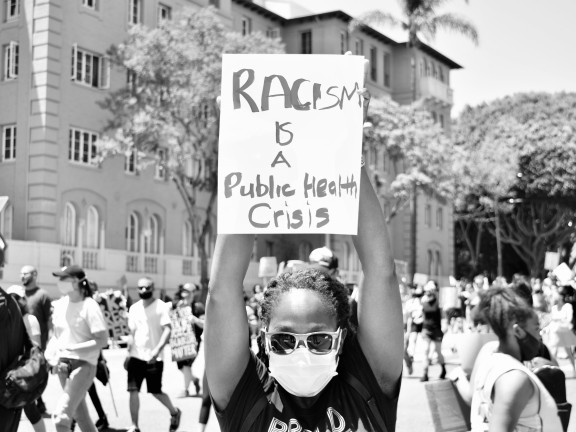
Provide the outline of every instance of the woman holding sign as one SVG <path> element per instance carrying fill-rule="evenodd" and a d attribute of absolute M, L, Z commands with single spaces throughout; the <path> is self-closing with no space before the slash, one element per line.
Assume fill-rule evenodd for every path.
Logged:
<path fill-rule="evenodd" d="M 206 368 L 210 390 L 222 431 L 316 430 L 343 431 L 394 431 L 403 357 L 403 331 L 401 301 L 384 216 L 366 171 L 362 168 L 360 193 L 358 233 L 353 239 L 365 275 L 358 299 L 358 329 L 356 334 L 350 330 L 347 289 L 340 283 L 323 273 L 313 270 L 303 270 L 283 274 L 269 283 L 262 305 L 262 341 L 266 350 L 258 359 L 246 345 L 249 332 L 244 305 L 242 284 L 248 267 L 254 239 L 254 235 L 220 235 L 217 240 L 213 260 L 210 294 L 206 317 Z M 370 98 L 364 91 L 364 116 Z"/>

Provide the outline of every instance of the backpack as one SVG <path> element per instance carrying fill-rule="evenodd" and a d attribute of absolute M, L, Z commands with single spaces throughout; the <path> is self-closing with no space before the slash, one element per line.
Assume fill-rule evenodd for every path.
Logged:
<path fill-rule="evenodd" d="M 25 330 L 24 349 L 24 353 L 10 364 L 5 371 L 0 372 L 0 405 L 8 409 L 14 409 L 21 408 L 37 399 L 41 396 L 47 385 L 49 376 L 49 371 L 47 362 L 40 348 L 32 343 L 27 332 Z"/>

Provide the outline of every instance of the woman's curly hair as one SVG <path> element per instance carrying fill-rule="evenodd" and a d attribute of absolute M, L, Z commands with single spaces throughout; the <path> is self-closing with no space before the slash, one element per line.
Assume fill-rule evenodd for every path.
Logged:
<path fill-rule="evenodd" d="M 350 309 L 348 295 L 349 291 L 344 285 L 324 272 L 316 270 L 300 270 L 300 271 L 284 273 L 269 282 L 262 301 L 260 305 L 261 309 L 261 319 L 263 328 L 268 328 L 273 314 L 281 295 L 292 290 L 301 289 L 308 290 L 317 293 L 328 310 L 336 320 L 339 328 L 349 330 L 349 325 Z M 259 349 L 258 356 L 267 366 L 268 359 L 264 349 L 264 344 L 260 334 L 258 337 L 258 345 Z"/>

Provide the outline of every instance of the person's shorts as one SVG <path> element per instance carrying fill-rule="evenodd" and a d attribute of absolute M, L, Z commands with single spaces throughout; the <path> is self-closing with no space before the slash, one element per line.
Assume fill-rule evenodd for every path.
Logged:
<path fill-rule="evenodd" d="M 429 329 L 425 328 L 422 330 L 422 334 L 425 339 L 429 339 L 436 342 L 441 342 L 443 338 L 443 332 L 439 329 L 435 328 L 433 329 Z"/>
<path fill-rule="evenodd" d="M 162 385 L 163 363 L 162 361 L 157 361 L 153 363 L 149 363 L 133 357 L 130 357 L 127 364 L 128 380 L 128 391 L 140 391 L 143 380 L 146 379 L 146 385 L 148 393 L 154 394 L 158 394 L 162 393 Z"/>
<path fill-rule="evenodd" d="M 422 332 L 423 324 L 421 323 L 417 324 L 415 323 L 411 323 L 411 327 L 410 332 L 413 333 L 418 333 Z"/>
<path fill-rule="evenodd" d="M 187 359 L 185 360 L 175 362 L 177 363 L 177 365 L 178 369 L 182 369 L 185 366 L 191 367 L 195 359 Z"/>

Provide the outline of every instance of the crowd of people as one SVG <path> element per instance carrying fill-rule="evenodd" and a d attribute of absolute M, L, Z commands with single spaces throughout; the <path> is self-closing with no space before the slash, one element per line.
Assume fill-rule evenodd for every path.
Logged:
<path fill-rule="evenodd" d="M 140 389 L 145 380 L 147 392 L 166 408 L 170 432 L 178 430 L 182 414 L 162 388 L 166 349 L 172 329 L 170 311 L 189 307 L 196 336 L 204 340 L 205 368 L 201 422 L 204 428 L 212 402 L 222 432 L 277 431 L 394 431 L 404 361 L 409 374 L 413 373 L 415 345 L 421 338 L 425 360 L 422 381 L 427 381 L 434 359 L 440 367 L 439 379 L 448 378 L 441 345 L 445 332 L 459 329 L 472 335 L 492 334 L 492 342 L 479 344 L 474 353 L 459 352 L 472 366 L 463 361 L 458 389 L 469 406 L 472 431 L 504 431 L 559 432 L 566 429 L 566 403 L 558 389 L 564 383 L 552 379 L 557 352 L 561 347 L 572 363 L 574 289 L 548 278 L 541 282 L 517 277 L 509 284 L 500 278 L 490 285 L 484 276 L 460 285 L 460 305 L 444 311 L 441 307 L 441 289 L 432 281 L 405 291 L 398 285 L 385 217 L 366 170 L 361 168 L 358 231 L 352 238 L 363 269 L 363 281 L 352 291 L 338 279 L 336 256 L 325 247 L 311 253 L 309 266 L 281 273 L 264 287 L 255 286 L 252 295 L 245 295 L 244 282 L 254 244 L 253 234 L 218 235 L 212 260 L 209 297 L 205 308 L 198 300 L 198 286 L 183 283 L 171 304 L 159 298 L 153 278 L 139 278 L 137 287 L 139 298 L 129 309 L 126 368 L 131 422 L 128 432 L 140 432 Z M 108 374 L 102 351 L 108 343 L 109 332 L 102 311 L 94 296 L 98 289 L 79 266 L 71 265 L 53 272 L 61 297 L 52 303 L 46 292 L 37 286 L 37 271 L 29 265 L 22 269 L 21 285 L 0 291 L 0 371 L 6 370 L 21 354 L 27 336 L 42 348 L 63 389 L 52 416 L 57 432 L 68 432 L 76 426 L 83 432 L 95 432 L 108 428 L 107 416 L 98 409 L 99 400 L 94 385 L 99 369 Z M 199 394 L 201 379 L 192 374 L 193 357 L 177 362 L 183 377 L 182 395 L 189 395 L 191 384 Z M 41 414 L 47 409 L 41 398 L 26 405 L 25 411 L 36 432 L 46 430 Z M 22 410 L 0 406 L 0 431 L 17 431 Z M 89 393 L 100 417 L 95 421 L 90 418 L 85 395 Z M 400 291 L 407 293 L 403 303 Z"/>

